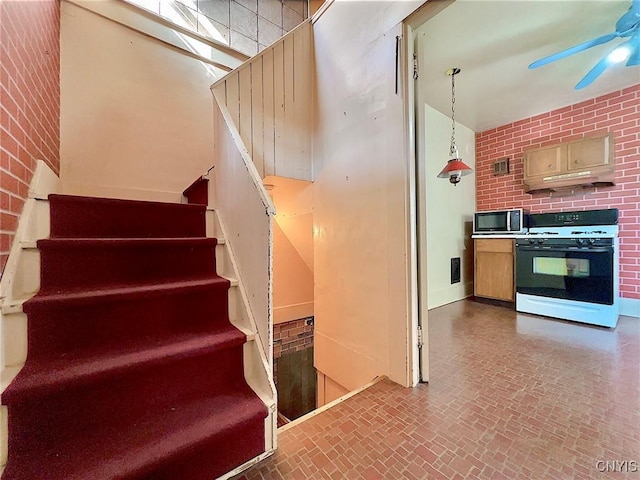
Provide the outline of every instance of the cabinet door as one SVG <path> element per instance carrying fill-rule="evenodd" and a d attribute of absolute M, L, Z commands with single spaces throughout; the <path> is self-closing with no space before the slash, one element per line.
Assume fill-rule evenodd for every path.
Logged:
<path fill-rule="evenodd" d="M 568 144 L 568 163 L 567 168 L 571 171 L 581 170 L 583 171 L 595 167 L 609 166 L 612 162 L 613 149 L 611 145 L 613 137 L 609 134 L 601 136 L 581 139 Z"/>
<path fill-rule="evenodd" d="M 564 147 L 560 145 L 542 148 L 525 152 L 524 159 L 524 174 L 525 178 L 536 177 L 541 177 L 558 174 L 561 170 Z"/>
<path fill-rule="evenodd" d="M 507 239 L 475 239 L 475 246 L 474 294 L 479 297 L 510 301 L 514 301 L 514 267 L 513 240 Z"/>

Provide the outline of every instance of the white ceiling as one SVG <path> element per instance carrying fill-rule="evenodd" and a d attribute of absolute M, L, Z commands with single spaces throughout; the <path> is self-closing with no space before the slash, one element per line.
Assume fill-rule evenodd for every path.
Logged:
<path fill-rule="evenodd" d="M 591 39 L 614 31 L 616 21 L 630 6 L 631 0 L 617 1 L 551 0 L 519 1 L 457 0 L 417 30 L 425 33 L 427 65 L 420 65 L 420 88 L 426 88 L 427 103 L 447 116 L 451 116 L 451 80 L 445 71 L 454 66 L 462 70 L 456 77 L 456 121 L 475 131 L 480 132 L 640 83 L 640 66 L 626 67 L 622 64 L 608 68 L 595 82 L 581 90 L 574 90 L 575 84 L 613 47 L 624 40 L 617 39 L 533 70 L 527 68 L 531 62 Z"/>

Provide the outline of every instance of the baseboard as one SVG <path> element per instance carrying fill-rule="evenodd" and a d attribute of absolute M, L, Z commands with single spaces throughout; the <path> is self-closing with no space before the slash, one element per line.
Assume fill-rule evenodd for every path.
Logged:
<path fill-rule="evenodd" d="M 633 317 L 640 318 L 640 299 L 624 298 L 619 298 L 619 314 L 621 315 Z"/>
<path fill-rule="evenodd" d="M 309 317 L 314 315 L 314 301 L 277 307 L 274 307 L 274 324 L 277 324 L 299 319 Z"/>

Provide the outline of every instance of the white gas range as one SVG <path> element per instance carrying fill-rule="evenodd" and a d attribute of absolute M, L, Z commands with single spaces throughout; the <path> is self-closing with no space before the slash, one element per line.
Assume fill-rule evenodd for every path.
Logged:
<path fill-rule="evenodd" d="M 531 313 L 613 328 L 618 322 L 619 275 L 618 209 L 608 209 L 540 214 L 530 214 L 529 219 L 529 233 L 516 237 L 516 311 Z"/>

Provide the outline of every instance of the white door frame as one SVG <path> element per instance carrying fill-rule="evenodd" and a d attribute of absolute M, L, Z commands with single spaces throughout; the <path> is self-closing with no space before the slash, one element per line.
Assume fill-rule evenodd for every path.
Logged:
<path fill-rule="evenodd" d="M 414 385 L 418 382 L 429 383 L 429 341 L 427 289 L 427 257 L 426 172 L 424 136 L 416 133 L 424 130 L 424 93 L 418 86 L 418 81 L 414 79 L 414 53 L 418 53 L 413 31 L 451 4 L 455 0 L 430 0 L 403 21 L 403 45 L 405 72 L 404 78 L 405 106 L 405 124 L 409 165 L 409 203 L 411 227 L 410 251 L 411 257 L 411 273 L 410 286 L 412 315 L 409 316 L 410 357 L 412 361 L 411 373 Z M 418 65 L 418 76 L 421 65 Z"/>

